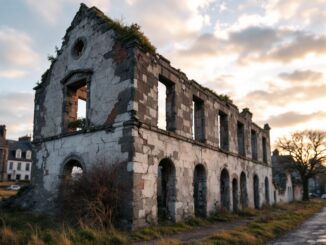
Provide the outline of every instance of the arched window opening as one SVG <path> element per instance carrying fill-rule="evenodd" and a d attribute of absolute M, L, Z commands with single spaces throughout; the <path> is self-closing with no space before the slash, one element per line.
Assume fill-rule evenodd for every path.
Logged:
<path fill-rule="evenodd" d="M 81 164 L 78 160 L 69 160 L 65 165 L 63 171 L 63 175 L 65 180 L 73 180 L 77 179 L 81 177 L 83 173 L 83 168 Z"/>
<path fill-rule="evenodd" d="M 231 209 L 230 208 L 230 180 L 228 171 L 225 169 L 223 169 L 222 173 L 221 171 L 220 184 L 221 202 L 221 207 L 227 210 Z"/>
<path fill-rule="evenodd" d="M 254 175 L 253 183 L 254 191 L 254 206 L 257 210 L 258 209 L 260 208 L 259 191 L 259 180 L 257 175 Z"/>
<path fill-rule="evenodd" d="M 175 183 L 176 185 L 175 174 L 175 169 L 174 165 L 172 161 L 168 159 L 164 159 L 160 161 L 158 168 L 157 191 L 157 214 L 159 222 L 170 221 L 175 221 L 175 210 L 176 194 L 176 190 Z"/>
<path fill-rule="evenodd" d="M 240 176 L 240 199 L 241 207 L 243 208 L 247 208 L 248 206 L 248 196 L 247 189 L 246 176 L 244 172 L 242 172 Z"/>
<path fill-rule="evenodd" d="M 235 177 L 232 181 L 232 195 L 233 207 L 233 211 L 238 211 L 238 200 L 239 202 L 238 193 L 238 182 L 236 178 Z"/>
<path fill-rule="evenodd" d="M 265 177 L 265 200 L 267 205 L 271 204 L 270 203 L 269 192 L 269 184 L 268 177 Z"/>
<path fill-rule="evenodd" d="M 207 190 L 207 183 L 205 167 L 203 165 L 199 164 L 195 166 L 194 174 L 194 178 L 193 182 L 194 194 L 193 192 L 194 201 L 195 215 L 200 217 L 204 217 L 206 216 L 207 198 L 206 200 Z"/>

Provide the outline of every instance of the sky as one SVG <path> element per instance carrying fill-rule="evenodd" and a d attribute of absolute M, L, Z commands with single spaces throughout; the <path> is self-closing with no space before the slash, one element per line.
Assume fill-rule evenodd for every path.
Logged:
<path fill-rule="evenodd" d="M 326 64 L 326 0 L 188 0 L 84 0 L 89 7 L 96 6 L 111 18 L 122 21 L 127 24 L 138 23 L 146 35 L 157 48 L 158 52 L 170 60 L 173 66 L 185 72 L 189 79 L 193 79 L 218 93 L 228 94 L 240 110 L 249 106 L 255 122 L 262 127 L 267 121 L 271 127 L 271 139 L 274 143 L 278 138 L 297 130 L 310 129 L 325 129 L 326 121 L 326 76 L 324 72 Z M 33 123 L 33 107 L 34 93 L 33 88 L 49 65 L 48 56 L 55 54 L 55 46 L 60 47 L 64 35 L 80 5 L 78 0 L 0 0 L 0 124 L 7 124 L 7 137 L 13 139 L 32 133 Z"/>

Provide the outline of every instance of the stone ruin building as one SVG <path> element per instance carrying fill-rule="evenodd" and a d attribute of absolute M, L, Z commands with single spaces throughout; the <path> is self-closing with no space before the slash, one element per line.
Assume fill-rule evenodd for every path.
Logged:
<path fill-rule="evenodd" d="M 99 162 L 103 161 L 109 164 L 120 162 L 124 180 L 129 186 L 123 204 L 123 223 L 130 228 L 144 226 L 158 222 L 158 215 L 173 221 L 180 221 L 192 215 L 205 216 L 220 209 L 235 210 L 245 207 L 260 207 L 273 202 L 271 161 L 270 154 L 270 127 L 266 124 L 263 129 L 252 122 L 252 113 L 247 109 L 240 111 L 226 96 L 220 96 L 187 77 L 184 73 L 173 67 L 167 59 L 156 53 L 146 37 L 133 25 L 129 29 L 114 22 L 95 7 L 90 8 L 82 4 L 66 33 L 63 43 L 49 69 L 35 89 L 34 142 L 33 195 L 30 202 L 34 209 L 45 212 L 52 209 L 60 180 L 66 175 L 70 175 L 74 166 L 86 171 Z M 158 114 L 159 85 L 165 89 L 165 115 Z M 79 100 L 85 101 L 85 120 L 78 120 Z M 165 128 L 157 127 L 161 116 L 165 119 Z"/>

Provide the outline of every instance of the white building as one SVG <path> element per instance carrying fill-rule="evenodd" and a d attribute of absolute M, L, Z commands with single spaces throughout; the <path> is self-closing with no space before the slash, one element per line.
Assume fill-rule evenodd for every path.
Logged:
<path fill-rule="evenodd" d="M 32 147 L 30 137 L 25 137 L 21 137 L 18 141 L 12 140 L 8 140 L 8 150 L 7 171 L 7 180 L 31 180 L 32 156 Z"/>

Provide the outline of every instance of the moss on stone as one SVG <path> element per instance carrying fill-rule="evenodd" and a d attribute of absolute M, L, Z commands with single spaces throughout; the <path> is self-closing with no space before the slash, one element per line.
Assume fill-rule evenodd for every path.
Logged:
<path fill-rule="evenodd" d="M 97 9 L 96 7 L 90 8 L 95 11 L 96 16 L 103 20 L 107 25 L 110 29 L 111 28 L 116 31 L 118 35 L 117 39 L 122 42 L 127 42 L 133 40 L 137 40 L 142 48 L 143 48 L 145 52 L 154 53 L 155 53 L 156 49 L 150 41 L 144 34 L 140 29 L 141 29 L 139 25 L 135 23 L 134 23 L 129 26 L 119 21 L 113 20 L 105 15 L 104 13 Z"/>

